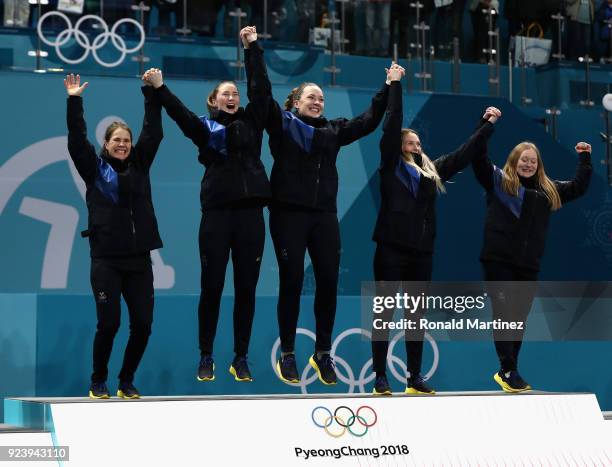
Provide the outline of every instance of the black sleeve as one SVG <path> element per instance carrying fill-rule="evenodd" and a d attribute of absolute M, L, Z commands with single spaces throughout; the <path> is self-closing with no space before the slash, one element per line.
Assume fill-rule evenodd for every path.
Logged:
<path fill-rule="evenodd" d="M 554 182 L 557 188 L 562 204 L 564 204 L 581 196 L 585 193 L 590 183 L 592 172 L 591 155 L 587 151 L 579 153 L 579 160 L 574 179 L 569 181 L 556 181 Z"/>
<path fill-rule="evenodd" d="M 209 134 L 208 130 L 199 117 L 189 110 L 169 89 L 166 85 L 163 85 L 156 90 L 162 104 L 168 114 L 177 124 L 185 136 L 190 139 L 201 150 L 207 146 Z"/>
<path fill-rule="evenodd" d="M 264 53 L 259 41 L 255 41 L 250 44 L 249 49 L 245 49 L 245 64 L 247 79 L 247 92 L 249 103 L 245 109 L 249 114 L 253 116 L 259 130 L 263 132 L 268 116 L 268 111 L 272 104 L 272 98 L 271 85 L 267 73 L 264 57 Z"/>
<path fill-rule="evenodd" d="M 391 162 L 397 159 L 402 154 L 401 131 L 403 119 L 402 100 L 402 87 L 400 81 L 393 81 L 390 85 L 386 112 L 383 127 L 383 133 L 380 141 L 381 163 Z"/>
<path fill-rule="evenodd" d="M 151 166 L 163 137 L 163 133 L 161 115 L 161 103 L 158 95 L 152 86 L 143 86 L 141 90 L 144 96 L 144 105 L 145 109 L 142 128 L 137 142 L 135 147 L 136 153 L 147 169 Z"/>
<path fill-rule="evenodd" d="M 95 177 L 97 163 L 97 158 L 95 150 L 91 143 L 87 139 L 87 130 L 84 118 L 83 103 L 82 97 L 78 96 L 69 96 L 67 99 L 67 117 L 68 139 L 68 148 L 69 154 L 79 174 L 86 184 L 94 183 Z"/>
<path fill-rule="evenodd" d="M 487 150 L 487 144 L 485 143 L 483 147 L 483 151 L 479 151 L 472 159 L 472 168 L 476 177 L 476 178 L 486 191 L 492 191 L 494 187 L 493 171 L 494 171 L 492 163 L 488 157 Z"/>
<path fill-rule="evenodd" d="M 350 144 L 360 138 L 365 136 L 374 131 L 381 121 L 386 109 L 389 87 L 385 84 L 383 88 L 373 97 L 370 107 L 364 112 L 351 120 L 343 119 L 333 120 L 338 127 L 339 146 Z"/>
<path fill-rule="evenodd" d="M 447 155 L 442 156 L 433 161 L 441 180 L 444 182 L 450 179 L 457 173 L 469 165 L 473 158 L 477 157 L 483 153 L 486 155 L 487 147 L 487 142 L 494 130 L 493 124 L 487 121 L 484 124 L 481 122 L 475 132 L 471 135 L 469 139 L 453 152 Z"/>

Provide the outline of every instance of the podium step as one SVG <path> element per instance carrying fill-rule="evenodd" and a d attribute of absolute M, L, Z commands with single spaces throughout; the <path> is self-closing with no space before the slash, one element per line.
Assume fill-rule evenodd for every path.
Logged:
<path fill-rule="evenodd" d="M 475 392 L 471 393 L 441 393 L 435 396 L 414 396 L 395 394 L 391 397 L 375 397 L 371 395 L 300 395 L 145 397 L 139 400 L 127 401 L 114 398 L 97 402 L 84 398 L 30 398 L 5 400 L 6 422 L 24 426 L 26 422 L 51 431 L 55 446 L 70 448 L 70 466 L 141 465 L 179 465 L 183 466 L 237 464 L 276 466 L 304 465 L 305 460 L 314 465 L 436 465 L 566 465 L 612 465 L 611 425 L 605 421 L 594 394 L 536 392 L 511 395 L 498 392 Z M 39 416 L 28 421 L 27 416 Z"/>

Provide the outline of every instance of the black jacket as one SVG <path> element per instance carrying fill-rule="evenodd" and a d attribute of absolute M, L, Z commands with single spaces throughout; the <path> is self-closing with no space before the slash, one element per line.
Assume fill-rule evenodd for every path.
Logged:
<path fill-rule="evenodd" d="M 86 125 L 83 116 L 83 105 L 81 97 L 72 96 L 67 98 L 68 152 L 86 186 L 86 199 L 88 210 L 88 233 L 92 257 L 106 257 L 129 256 L 147 253 L 162 246 L 152 202 L 149 171 L 163 136 L 161 121 L 161 105 L 155 96 L 151 87 L 146 86 L 141 89 L 145 97 L 145 112 L 142 130 L 137 142 L 133 145 L 128 158 L 124 161 L 113 158 L 103 149 L 100 155 L 96 155 L 94 148 L 87 139 Z"/>
<path fill-rule="evenodd" d="M 286 205 L 322 211 L 336 212 L 336 200 L 338 189 L 338 175 L 336 167 L 336 159 L 341 146 L 348 145 L 375 130 L 383 117 L 386 106 L 388 88 L 386 84 L 374 97 L 370 107 L 362 114 L 350 120 L 342 118 L 327 121 L 324 117 L 314 118 L 298 116 L 288 111 L 282 110 L 275 101 L 271 107 L 268 127 L 270 148 L 274 161 L 271 176 L 273 202 L 278 205 Z"/>
<path fill-rule="evenodd" d="M 518 197 L 509 195 L 501 189 L 501 169 L 494 166 L 484 153 L 481 157 L 475 158 L 472 165 L 477 179 L 487 191 L 487 212 L 484 231 L 484 242 L 480 257 L 483 262 L 491 261 L 509 264 L 520 268 L 539 271 L 541 258 L 544 252 L 545 242 L 551 210 L 550 203 L 534 177 L 522 179 Z M 553 181 L 558 191 L 562 205 L 583 195 L 588 188 L 592 172 L 591 158 L 589 152 L 581 152 L 579 156 L 578 165 L 574 179 L 570 181 Z"/>
<path fill-rule="evenodd" d="M 193 113 L 165 86 L 160 87 L 157 91 L 168 114 L 178 125 L 184 134 L 194 142 L 199 151 L 198 159 L 206 168 L 201 184 L 200 198 L 202 210 L 219 208 L 246 202 L 251 203 L 260 201 L 262 206 L 266 204 L 270 197 L 270 185 L 261 160 L 261 143 L 269 106 L 271 101 L 271 88 L 264 62 L 263 51 L 256 40 L 245 51 L 249 104 L 232 114 L 217 110 L 210 112 L 210 118 L 199 117 Z"/>
<path fill-rule="evenodd" d="M 436 231 L 436 219 L 435 208 L 437 196 L 437 187 L 432 179 L 422 176 L 418 179 L 412 176 L 403 161 L 401 131 L 403 118 L 402 107 L 402 89 L 399 82 L 393 82 L 390 87 L 387 111 L 383 127 L 383 135 L 380 142 L 381 160 L 379 171 L 380 176 L 381 204 L 373 237 L 374 241 L 405 249 L 415 250 L 425 253 L 432 253 Z M 432 161 L 442 181 L 445 182 L 467 166 L 476 155 L 486 151 L 486 143 L 493 130 L 493 125 L 488 122 L 483 122 L 468 140 L 455 151 Z M 417 159 L 417 164 L 422 165 Z"/>

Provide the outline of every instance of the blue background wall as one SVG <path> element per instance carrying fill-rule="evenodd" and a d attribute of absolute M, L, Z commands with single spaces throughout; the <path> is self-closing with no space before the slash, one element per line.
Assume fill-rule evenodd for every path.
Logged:
<path fill-rule="evenodd" d="M 0 129 L 0 286 L 0 318 L 1 395 L 77 395 L 85 393 L 90 371 L 90 349 L 96 320 L 90 296 L 88 246 L 77 234 L 86 224 L 86 208 L 70 172 L 65 145 L 65 92 L 60 76 L 2 72 L 3 124 Z M 274 392 L 296 391 L 277 381 L 272 373 L 270 351 L 277 334 L 275 311 L 278 270 L 268 236 L 258 291 L 258 308 L 250 358 L 257 381 L 251 385 L 235 385 L 225 373 L 231 357 L 231 279 L 226 284 L 216 355 L 220 378 L 214 385 L 197 385 L 193 376 L 197 363 L 196 308 L 199 279 L 197 232 L 200 215 L 198 197 L 202 168 L 197 162 L 195 149 L 168 118 L 164 117 L 165 136 L 152 171 L 154 200 L 165 248 L 160 251 L 164 264 L 174 271 L 173 280 L 158 288 L 154 334 L 136 383 L 147 394 Z M 454 149 L 466 139 L 487 105 L 498 105 L 504 114 L 490 143 L 490 157 L 501 166 L 511 148 L 522 139 L 534 140 L 542 150 L 547 170 L 553 178 L 571 178 L 577 161 L 571 149 L 578 139 L 593 142 L 595 175 L 587 195 L 553 215 L 541 278 L 549 280 L 610 280 L 612 257 L 612 195 L 604 177 L 603 146 L 597 137 L 602 125 L 598 111 L 575 111 L 561 127 L 559 144 L 551 139 L 531 117 L 502 99 L 435 94 L 411 94 L 405 98 L 405 124 L 420 131 L 426 152 L 434 157 Z M 371 237 L 378 199 L 378 145 L 379 131 L 342 150 L 339 158 L 340 188 L 338 201 L 343 247 L 339 291 L 341 296 L 335 336 L 359 323 L 357 299 L 362 281 L 372 280 L 371 266 L 374 247 Z M 440 280 L 470 280 L 482 277 L 478 257 L 482 236 L 484 197 L 469 169 L 458 175 L 439 202 L 434 278 Z M 534 386 L 551 390 L 596 390 L 603 408 L 612 409 L 612 380 L 608 370 L 612 344 L 594 343 L 526 343 L 523 359 L 524 372 Z M 489 343 L 439 343 L 441 362 L 432 380 L 438 390 L 495 389 L 490 378 L 496 367 L 495 355 Z M 142 117 L 142 99 L 137 78 L 84 77 L 91 82 L 85 94 L 86 117 L 93 142 L 98 123 L 110 115 L 119 116 L 138 132 Z M 54 203 L 68 217 L 49 220 L 64 228 L 70 219 L 76 220 L 76 233 L 66 241 L 69 253 L 66 287 L 46 288 L 40 285 L 51 226 L 22 213 L 25 200 L 32 198 Z M 351 117 L 366 108 L 374 90 L 326 89 L 326 115 Z M 169 87 L 196 112 L 204 112 L 204 97 L 215 83 L 169 80 Z M 369 344 L 352 335 L 338 352 L 358 374 L 369 357 Z M 313 329 L 311 308 L 314 280 L 307 261 L 301 327 Z M 111 366 L 111 374 L 117 373 L 127 329 L 123 325 Z M 298 345 L 300 365 L 304 365 L 312 343 L 306 337 Z M 288 93 L 289 86 L 274 86 L 275 97 L 281 102 Z M 271 160 L 265 141 L 263 159 L 269 172 Z M 325 390 L 315 381 L 308 391 Z M 37 296 L 17 296 L 13 293 L 43 293 Z M 20 173 L 32 173 L 17 184 Z M 428 348 L 425 359 L 431 362 L 432 354 Z M 335 390 L 347 391 L 345 382 Z M 394 390 L 403 388 L 395 380 Z M 395 353 L 403 359 L 403 349 Z"/>

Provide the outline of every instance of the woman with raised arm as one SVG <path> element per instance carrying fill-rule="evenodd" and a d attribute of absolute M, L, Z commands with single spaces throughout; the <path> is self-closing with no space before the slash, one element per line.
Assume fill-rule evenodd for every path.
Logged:
<path fill-rule="evenodd" d="M 328 120 L 322 116 L 325 102 L 322 89 L 314 83 L 303 83 L 289 94 L 283 110 L 276 102 L 271 108 L 268 126 L 270 148 L 274 161 L 271 178 L 273 200 L 270 209 L 270 228 L 280 272 L 279 300 L 277 309 L 282 353 L 276 365 L 279 378 L 285 382 L 294 383 L 299 382 L 294 347 L 304 275 L 304 258 L 307 249 L 311 258 L 316 284 L 314 307 L 316 323 L 316 339 L 314 352 L 308 361 L 316 371 L 321 382 L 327 385 L 336 384 L 335 364 L 330 354 L 332 333 L 336 310 L 336 300 L 340 255 L 340 235 L 336 204 L 338 181 L 336 161 L 340 148 L 353 142 L 375 130 L 381 120 L 385 110 L 388 88 L 387 84 L 374 96 L 370 107 L 363 113 L 350 120 L 342 118 Z"/>
<path fill-rule="evenodd" d="M 80 83 L 80 76 L 71 74 L 63 81 L 68 94 L 67 105 L 68 150 L 75 167 L 86 185 L 86 199 L 88 210 L 88 229 L 82 235 L 89 237 L 91 256 L 91 283 L 97 311 L 97 327 L 93 348 L 93 371 L 89 395 L 93 399 L 106 399 L 110 397 L 106 382 L 113 341 L 120 324 L 120 300 L 122 295 L 129 309 L 130 333 L 119 377 L 118 397 L 131 399 L 139 398 L 140 394 L 133 384 L 134 374 L 144 353 L 151 331 L 154 301 L 153 277 L 150 251 L 162 247 L 152 201 L 149 171 L 163 136 L 161 120 L 161 106 L 150 86 L 142 86 L 145 102 L 145 112 L 142 130 L 135 146 L 130 128 L 122 122 L 114 122 L 106 129 L 103 147 L 99 155 L 88 140 L 81 95 L 89 83 Z"/>
<path fill-rule="evenodd" d="M 249 382 L 252 378 L 247 362 L 247 356 L 255 307 L 255 295 L 264 247 L 265 231 L 263 208 L 269 201 L 270 185 L 261 160 L 261 143 L 271 96 L 271 89 L 266 70 L 262 49 L 258 41 L 255 27 L 244 27 L 239 34 L 244 45 L 249 103 L 245 108 L 240 107 L 240 96 L 234 82 L 222 81 L 209 94 L 207 102 L 209 117 L 200 117 L 192 112 L 162 83 L 153 83 L 163 106 L 182 131 L 199 149 L 198 161 L 205 166 L 200 195 L 202 215 L 199 232 L 199 242 L 201 269 L 201 292 L 198 310 L 200 359 L 197 375 L 198 381 L 214 381 L 213 345 L 216 333 L 221 299 L 230 252 L 234 270 L 234 358 L 229 369 L 236 381 Z"/>
<path fill-rule="evenodd" d="M 410 129 L 403 128 L 402 89 L 399 81 L 403 73 L 402 67 L 392 66 L 387 75 L 391 83 L 382 139 L 380 143 L 381 159 L 380 172 L 381 188 L 381 204 L 373 237 L 377 245 L 374 258 L 374 275 L 377 287 L 385 295 L 395 294 L 397 290 L 385 292 L 386 282 L 415 281 L 430 282 L 432 274 L 432 260 L 436 230 L 436 218 L 435 209 L 438 193 L 445 192 L 443 184 L 468 165 L 476 155 L 486 150 L 486 143 L 493 131 L 493 125 L 502 112 L 492 107 L 487 109 L 479 126 L 466 142 L 452 153 L 432 160 L 423 152 L 418 134 Z M 406 344 L 408 376 L 405 392 L 412 394 L 434 394 L 434 390 L 425 383 L 421 370 L 424 330 L 417 329 L 413 331 L 407 331 Z M 386 374 L 386 366 L 389 330 L 373 330 L 372 337 L 373 369 L 376 374 L 373 395 L 391 395 L 391 390 Z M 393 311 L 383 313 L 383 321 L 391 321 Z M 423 312 L 417 311 L 417 317 Z"/>
<path fill-rule="evenodd" d="M 578 165 L 574 179 L 570 181 L 551 180 L 546 174 L 540 152 L 536 145 L 530 142 L 522 142 L 513 149 L 507 159 L 503 169 L 495 167 L 484 152 L 473 160 L 473 168 L 478 180 L 487 192 L 487 212 L 484 231 L 484 241 L 480 257 L 484 271 L 485 280 L 510 282 L 521 281 L 536 282 L 538 276 L 551 212 L 559 209 L 566 203 L 583 195 L 588 188 L 592 172 L 590 143 L 578 142 L 575 149 L 578 154 Z M 495 346 L 500 362 L 500 370 L 494 374 L 494 380 L 507 392 L 522 392 L 532 388 L 518 373 L 518 357 L 525 329 L 518 331 L 494 331 Z M 501 289 L 491 295 L 494 319 L 518 321 L 525 323 L 531 306 L 533 287 L 523 286 L 520 294 L 508 294 L 508 286 L 501 285 Z"/>

